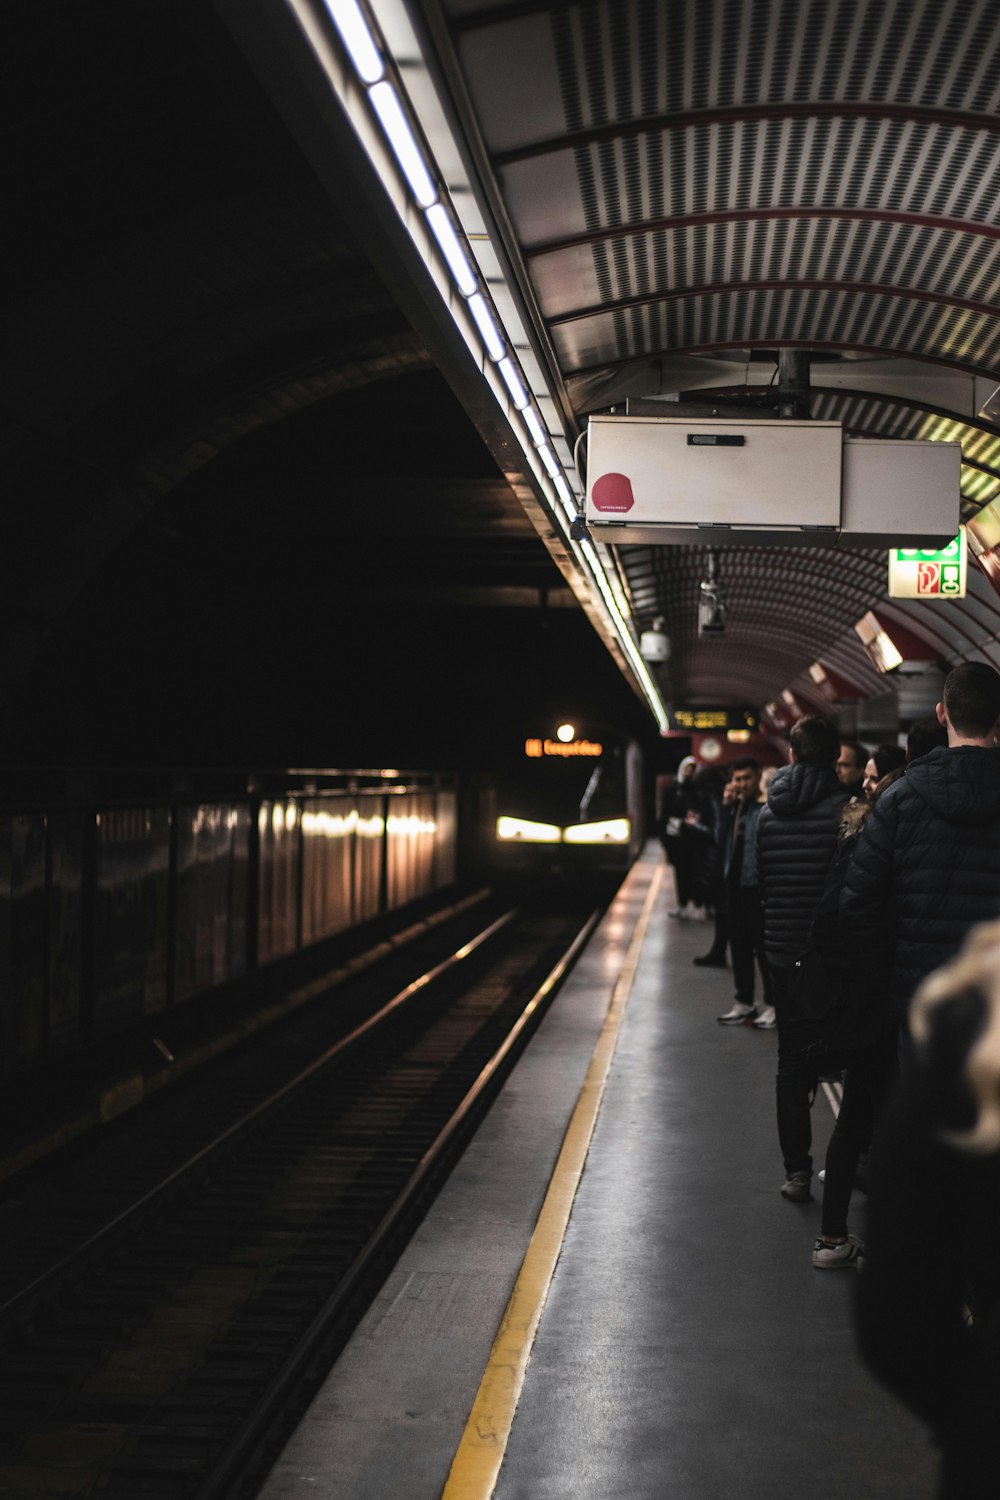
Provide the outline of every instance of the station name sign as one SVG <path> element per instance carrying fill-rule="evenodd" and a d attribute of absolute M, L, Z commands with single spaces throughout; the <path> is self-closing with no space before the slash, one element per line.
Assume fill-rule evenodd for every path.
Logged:
<path fill-rule="evenodd" d="M 564 758 L 599 758 L 603 753 L 603 745 L 599 742 L 594 742 L 584 739 L 567 742 L 545 738 L 529 738 L 525 740 L 524 754 L 529 758 L 559 757 Z"/>
<path fill-rule="evenodd" d="M 673 731 L 690 732 L 744 730 L 751 731 L 757 728 L 758 722 L 756 713 L 751 710 L 727 707 L 719 708 L 697 708 L 674 708 L 668 711 L 668 728 Z"/>
<path fill-rule="evenodd" d="M 952 599 L 966 597 L 966 536 L 964 525 L 956 537 L 942 548 L 932 549 L 906 548 L 889 550 L 888 597 L 900 599 Z"/>

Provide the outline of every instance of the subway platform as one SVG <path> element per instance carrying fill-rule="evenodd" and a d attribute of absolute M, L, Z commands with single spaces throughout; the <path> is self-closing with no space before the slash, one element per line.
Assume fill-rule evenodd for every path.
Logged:
<path fill-rule="evenodd" d="M 818 1272 L 810 1262 L 821 1206 L 784 1202 L 774 1119 L 775 1034 L 715 1024 L 732 999 L 731 972 L 691 965 L 711 940 L 707 925 L 671 919 L 674 885 L 654 844 L 632 871 L 500 1096 L 262 1488 L 260 1500 L 439 1500 L 722 1500 L 822 1496 L 824 1500 L 931 1500 L 937 1460 L 924 1430 L 861 1368 L 850 1317 L 855 1271 Z M 822 1091 L 813 1109 L 814 1154 L 820 1166 L 834 1116 Z M 864 1198 L 854 1194 L 851 1228 L 864 1231 Z"/>

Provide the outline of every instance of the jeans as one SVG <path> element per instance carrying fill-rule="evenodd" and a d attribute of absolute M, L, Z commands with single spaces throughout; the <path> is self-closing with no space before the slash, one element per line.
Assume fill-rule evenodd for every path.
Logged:
<path fill-rule="evenodd" d="M 776 1014 L 778 1045 L 776 1097 L 778 1136 L 786 1174 L 812 1174 L 811 1144 L 811 1107 L 817 1082 L 815 1070 L 802 1063 L 797 1054 L 789 1049 L 787 1029 L 792 969 L 772 964 L 770 969 L 773 1000 Z"/>

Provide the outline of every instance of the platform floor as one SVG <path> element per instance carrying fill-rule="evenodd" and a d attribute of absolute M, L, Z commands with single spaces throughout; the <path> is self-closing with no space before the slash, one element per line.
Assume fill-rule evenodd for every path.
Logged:
<path fill-rule="evenodd" d="M 931 1500 L 936 1458 L 922 1430 L 862 1369 L 855 1354 L 850 1305 L 855 1272 L 817 1273 L 809 1260 L 820 1203 L 786 1204 L 773 1117 L 774 1034 L 715 1024 L 732 999 L 731 972 L 691 966 L 711 938 L 706 926 L 669 918 L 673 885 L 653 845 L 631 874 L 520 1063 L 261 1491 L 261 1500 L 371 1500 L 371 1496 L 431 1500 L 441 1495 L 537 1217 L 644 900 L 655 881 L 655 898 L 587 1160 L 541 1318 L 495 1493 L 499 1500 L 756 1500 L 819 1495 L 825 1500 Z M 820 1166 L 833 1116 L 821 1092 L 814 1109 L 814 1153 Z M 863 1198 L 855 1194 L 852 1226 L 864 1232 Z"/>

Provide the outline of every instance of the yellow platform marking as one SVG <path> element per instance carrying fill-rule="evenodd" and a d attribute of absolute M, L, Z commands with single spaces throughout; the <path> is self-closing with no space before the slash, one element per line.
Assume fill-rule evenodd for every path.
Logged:
<path fill-rule="evenodd" d="M 543 1204 L 446 1483 L 441 1500 L 488 1500 L 495 1490 L 537 1329 L 578 1189 L 627 1002 L 632 987 L 646 930 L 661 886 L 664 866 L 655 870 L 618 979 L 600 1035 L 566 1133 Z"/>

